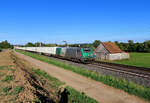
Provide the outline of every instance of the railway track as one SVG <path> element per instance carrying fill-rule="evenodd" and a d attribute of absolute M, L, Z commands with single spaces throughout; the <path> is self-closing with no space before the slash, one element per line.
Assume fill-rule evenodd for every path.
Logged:
<path fill-rule="evenodd" d="M 63 61 L 66 61 L 71 64 L 74 63 L 75 63 L 74 65 L 80 64 L 77 66 L 81 65 L 85 65 L 86 68 L 88 66 L 92 68 L 94 67 L 94 68 L 106 70 L 119 73 L 122 74 L 126 74 L 137 77 L 148 79 L 150 79 L 150 68 L 145 68 L 141 67 L 131 66 L 119 64 L 112 63 L 106 62 L 95 61 L 89 64 L 72 61 L 71 61 L 67 59 L 61 58 L 50 56 L 49 57 L 51 58 Z M 48 56 L 49 55 L 41 54 L 44 56 Z M 99 70 L 95 70 L 98 71 L 99 73 Z"/>
<path fill-rule="evenodd" d="M 133 76 L 137 76 L 143 78 L 150 79 L 150 68 L 146 68 L 140 67 L 131 66 L 119 64 L 110 63 L 106 62 L 99 62 L 95 61 L 95 62 L 88 64 L 81 63 L 79 62 L 74 62 L 76 63 L 84 65 L 88 65 L 88 66 L 97 68 L 102 69 L 108 70 L 111 71 L 120 73 L 125 74 L 131 75 Z M 64 61 L 73 62 L 75 61 L 70 61 L 66 59 L 64 59 L 60 58 L 52 57 L 57 59 L 61 60 L 60 59 Z"/>
<path fill-rule="evenodd" d="M 95 61 L 91 63 L 87 64 L 88 63 L 84 63 L 86 64 L 74 61 L 69 61 L 71 60 L 55 57 L 51 57 L 59 60 L 61 60 L 70 62 L 74 62 L 78 64 L 87 65 L 91 67 L 100 68 L 98 69 L 103 69 L 111 71 L 120 73 L 125 74 L 131 75 L 134 76 L 138 77 L 136 76 L 143 78 L 150 79 L 150 68 L 139 67 L 126 65 L 121 64 L 109 63 L 110 62 Z"/>
<path fill-rule="evenodd" d="M 112 63 L 106 62 L 93 61 L 95 62 L 88 64 L 84 63 L 86 64 L 78 62 L 75 62 L 76 63 L 84 65 L 87 65 L 91 67 L 100 68 L 98 69 L 103 69 L 111 71 L 120 73 L 124 74 L 128 74 L 129 75 L 143 78 L 148 79 L 150 79 L 150 68 L 148 68 L 138 67 L 125 65 Z M 66 61 L 73 62 L 75 61 L 71 61 L 67 60 L 68 59 L 56 58 L 60 60 L 60 59 L 64 61 Z M 57 57 L 52 57 L 55 58 Z"/>
<path fill-rule="evenodd" d="M 150 81 L 149 83 L 150 77 L 150 68 L 145 68 L 132 66 L 117 64 L 105 62 L 98 62 L 96 61 L 92 63 L 88 64 L 80 63 L 81 62 L 76 62 L 65 59 L 53 57 L 49 57 L 60 61 L 61 61 L 74 66 L 81 67 L 82 67 L 88 70 L 93 71 L 94 71 L 103 75 L 109 75 L 119 78 L 123 78 L 127 80 L 127 81 L 131 81 L 140 85 L 147 86 L 145 87 L 150 87 Z"/>
<path fill-rule="evenodd" d="M 150 79 L 150 68 L 146 68 L 140 67 L 131 66 L 119 64 L 110 63 L 106 62 L 99 62 L 95 61 L 94 63 L 90 64 L 87 65 L 92 66 L 99 68 L 112 71 L 122 73 L 131 75 L 140 77 Z"/>

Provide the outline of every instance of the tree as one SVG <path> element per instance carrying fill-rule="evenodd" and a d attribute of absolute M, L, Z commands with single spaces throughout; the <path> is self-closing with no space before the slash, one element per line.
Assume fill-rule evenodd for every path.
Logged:
<path fill-rule="evenodd" d="M 100 40 L 95 40 L 93 43 L 93 45 L 96 49 L 98 46 L 101 42 Z"/>
<path fill-rule="evenodd" d="M 58 45 L 56 44 L 45 44 L 46 47 L 56 47 Z"/>
<path fill-rule="evenodd" d="M 117 41 L 115 41 L 115 43 L 118 47 L 119 46 L 119 42 Z"/>
<path fill-rule="evenodd" d="M 128 41 L 129 47 L 128 49 L 130 53 L 131 52 L 133 51 L 134 53 L 135 47 L 134 49 L 134 44 L 133 40 L 130 40 Z"/>
<path fill-rule="evenodd" d="M 5 49 L 9 48 L 13 48 L 13 47 L 10 43 L 9 44 L 7 40 L 3 41 L 0 43 L 0 48 Z"/>
<path fill-rule="evenodd" d="M 125 44 L 122 42 L 118 44 L 120 49 L 124 51 L 126 50 Z"/>
<path fill-rule="evenodd" d="M 150 52 L 150 41 L 145 41 L 144 44 L 144 52 Z"/>
<path fill-rule="evenodd" d="M 150 40 L 148 40 L 142 43 L 137 43 L 139 42 L 135 43 L 132 41 L 134 40 L 129 40 L 128 43 L 126 43 L 120 42 L 120 43 L 116 41 L 115 42 L 117 45 L 118 43 L 119 48 L 124 51 L 131 52 L 150 52 Z"/>
<path fill-rule="evenodd" d="M 30 42 L 29 42 L 24 46 L 29 47 L 35 47 L 35 44 L 34 44 Z"/>
<path fill-rule="evenodd" d="M 34 45 L 37 47 L 38 47 L 42 44 L 40 42 L 36 42 Z"/>

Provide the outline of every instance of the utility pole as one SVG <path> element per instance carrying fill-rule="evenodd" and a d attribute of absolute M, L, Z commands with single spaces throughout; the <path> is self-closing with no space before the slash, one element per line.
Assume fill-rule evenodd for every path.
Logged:
<path fill-rule="evenodd" d="M 40 42 L 40 48 L 42 46 L 42 42 Z"/>
<path fill-rule="evenodd" d="M 66 47 L 68 47 L 67 42 L 68 41 L 61 41 L 65 43 Z"/>

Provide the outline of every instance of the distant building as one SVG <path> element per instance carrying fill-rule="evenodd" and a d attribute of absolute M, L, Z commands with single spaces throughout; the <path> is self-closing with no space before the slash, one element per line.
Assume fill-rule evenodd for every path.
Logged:
<path fill-rule="evenodd" d="M 119 60 L 126 59 L 130 58 L 130 57 L 129 53 L 127 53 L 121 50 L 115 43 L 109 42 L 102 42 L 104 43 L 100 43 L 100 45 L 96 48 L 95 53 L 96 53 L 96 57 L 97 59 L 108 60 Z"/>

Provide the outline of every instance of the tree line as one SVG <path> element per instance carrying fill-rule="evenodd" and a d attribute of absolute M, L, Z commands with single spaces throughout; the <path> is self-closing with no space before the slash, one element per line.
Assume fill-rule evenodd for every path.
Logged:
<path fill-rule="evenodd" d="M 133 40 L 128 40 L 128 42 L 127 43 L 115 41 L 115 44 L 122 50 L 128 52 L 149 52 L 150 54 L 150 40 L 145 41 L 141 43 L 137 42 L 135 42 L 137 43 L 133 42 Z M 81 47 L 89 47 L 93 49 L 94 51 L 96 49 L 101 42 L 100 40 L 96 40 L 92 43 L 88 44 L 80 44 L 80 48 Z M 75 47 L 79 45 L 79 44 L 73 44 L 70 46 L 74 46 Z M 112 41 L 107 41 L 110 42 Z"/>
<path fill-rule="evenodd" d="M 32 43 L 33 42 L 29 42 L 27 43 L 23 46 L 28 47 L 42 47 L 40 46 L 45 47 L 54 47 L 59 45 L 56 44 L 52 44 L 48 43 L 48 44 L 40 42 Z"/>
<path fill-rule="evenodd" d="M 68 46 L 68 47 L 83 47 L 83 48 L 87 48 L 90 47 L 91 48 L 94 50 L 100 43 L 98 40 L 95 41 L 95 43 L 81 43 L 81 44 L 46 44 L 41 42 L 33 43 L 32 42 L 29 42 L 22 46 L 25 46 L 25 47 L 55 47 L 56 45 L 57 47 L 67 47 Z M 96 44 L 95 43 L 96 43 Z"/>
<path fill-rule="evenodd" d="M 115 41 L 115 42 L 119 47 L 121 50 L 128 52 L 150 52 L 150 40 L 144 41 L 143 43 L 139 43 L 139 42 L 134 43 L 133 40 L 129 40 L 128 43 L 126 43 Z"/>
<path fill-rule="evenodd" d="M 127 43 L 115 41 L 115 44 L 122 50 L 128 52 L 150 52 L 150 40 L 144 41 L 143 43 L 139 43 L 139 42 L 134 43 L 133 40 L 129 40 Z M 92 43 L 88 43 L 76 44 L 65 44 L 61 45 L 55 44 L 46 44 L 41 42 L 37 42 L 35 43 L 29 42 L 24 45 L 20 45 L 22 46 L 29 47 L 41 47 L 39 46 L 46 47 L 56 47 L 54 46 L 63 47 L 67 47 L 65 46 L 74 47 L 81 47 L 85 48 L 89 47 L 93 49 L 94 50 L 96 49 L 101 42 L 100 40 L 96 40 Z M 13 44 L 12 46 L 7 40 L 0 42 L 0 49 L 2 49 L 13 48 Z"/>

